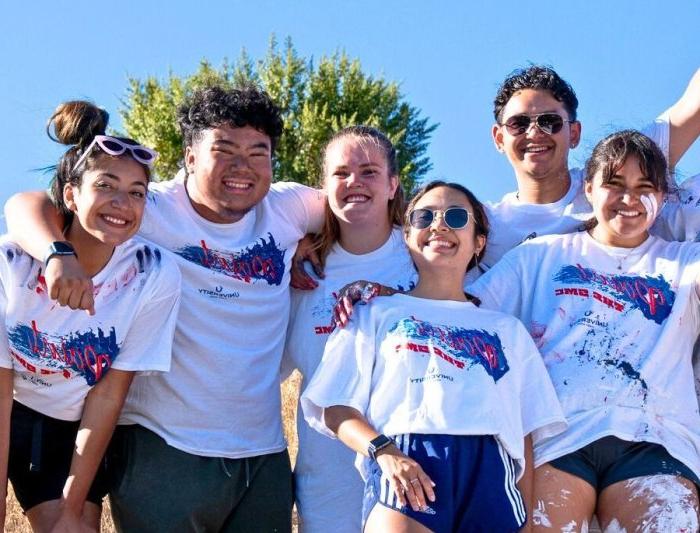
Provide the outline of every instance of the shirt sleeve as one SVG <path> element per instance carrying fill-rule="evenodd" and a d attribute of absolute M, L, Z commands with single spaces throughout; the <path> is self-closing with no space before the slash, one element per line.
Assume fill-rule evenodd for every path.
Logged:
<path fill-rule="evenodd" d="M 306 421 L 312 427 L 323 434 L 332 437 L 336 436 L 327 428 L 322 413 L 327 406 L 340 405 L 351 407 L 365 415 L 369 402 L 372 374 L 375 358 L 375 340 L 376 334 L 371 315 L 371 307 L 356 308 L 354 317 L 344 329 L 337 328 L 330 336 L 325 346 L 323 358 L 301 398 L 301 404 Z"/>
<path fill-rule="evenodd" d="M 149 282 L 144 288 L 140 308 L 135 315 L 113 367 L 120 370 L 146 372 L 161 371 L 169 371 L 172 353 L 172 343 L 180 301 L 181 274 L 173 259 L 164 254 L 159 272 Z"/>
<path fill-rule="evenodd" d="M 517 317 L 521 316 L 523 303 L 522 287 L 526 282 L 524 275 L 524 270 L 521 263 L 523 255 L 522 249 L 527 245 L 521 245 L 505 254 L 495 265 L 466 287 L 467 292 L 479 298 L 483 307 L 487 309 L 497 310 Z"/>
<path fill-rule="evenodd" d="M 523 367 L 520 373 L 521 382 L 520 393 L 521 417 L 524 436 L 533 433 L 533 441 L 537 441 L 560 433 L 565 430 L 567 425 L 561 406 L 550 378 L 541 356 L 528 332 L 519 320 L 514 320 L 515 341 L 522 355 Z"/>
<path fill-rule="evenodd" d="M 292 204 L 286 207 L 285 212 L 288 217 L 294 218 L 297 223 L 304 233 L 317 233 L 321 228 L 323 224 L 326 200 L 326 196 L 323 191 L 293 182 L 279 182 L 274 185 L 275 191 Z"/>
<path fill-rule="evenodd" d="M 657 117 L 654 121 L 642 128 L 641 132 L 654 141 L 668 160 L 670 147 L 670 124 L 668 114 L 664 113 Z"/>
<path fill-rule="evenodd" d="M 700 173 L 685 180 L 667 195 L 667 200 L 652 228 L 651 232 L 655 235 L 671 241 L 696 241 L 700 235 Z"/>

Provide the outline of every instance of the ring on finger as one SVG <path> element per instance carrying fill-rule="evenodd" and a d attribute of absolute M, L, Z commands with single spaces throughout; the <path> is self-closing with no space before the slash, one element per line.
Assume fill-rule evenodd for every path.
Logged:
<path fill-rule="evenodd" d="M 418 478 L 414 478 L 408 481 L 412 484 L 420 481 L 419 480 Z"/>

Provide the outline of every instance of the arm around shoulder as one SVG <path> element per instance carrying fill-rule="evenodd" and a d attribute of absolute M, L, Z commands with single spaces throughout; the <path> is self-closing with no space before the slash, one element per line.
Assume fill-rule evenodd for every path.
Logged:
<path fill-rule="evenodd" d="M 17 242 L 25 251 L 37 259 L 44 260 L 43 256 L 52 242 L 65 240 L 62 229 L 63 223 L 63 218 L 58 211 L 45 191 L 32 191 L 15 194 L 5 203 L 5 214 L 8 231 L 13 241 Z"/>

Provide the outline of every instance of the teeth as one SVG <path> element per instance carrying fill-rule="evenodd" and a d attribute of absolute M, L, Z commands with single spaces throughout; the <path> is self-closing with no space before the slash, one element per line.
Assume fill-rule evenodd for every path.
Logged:
<path fill-rule="evenodd" d="M 526 152 L 531 153 L 540 153 L 545 151 L 549 149 L 548 147 L 544 146 L 530 146 L 525 149 Z"/>
<path fill-rule="evenodd" d="M 617 213 L 622 216 L 625 217 L 634 217 L 639 215 L 640 214 L 639 211 L 626 211 L 618 210 Z"/>
<path fill-rule="evenodd" d="M 103 218 L 107 221 L 114 224 L 122 225 L 126 224 L 126 220 L 114 217 L 107 215 L 103 215 Z"/>
<path fill-rule="evenodd" d="M 234 182 L 226 181 L 224 181 L 225 186 L 229 188 L 240 189 L 247 189 L 251 186 L 250 184 Z"/>
<path fill-rule="evenodd" d="M 364 195 L 352 195 L 345 198 L 345 202 L 347 203 L 358 202 L 364 202 L 368 201 L 368 197 Z"/>
<path fill-rule="evenodd" d="M 432 248 L 451 248 L 455 246 L 454 243 L 447 241 L 439 239 L 429 240 L 428 245 Z"/>

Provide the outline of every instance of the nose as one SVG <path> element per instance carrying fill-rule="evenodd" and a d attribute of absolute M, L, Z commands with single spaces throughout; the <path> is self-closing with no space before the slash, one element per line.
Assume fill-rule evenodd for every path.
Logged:
<path fill-rule="evenodd" d="M 130 202 L 130 198 L 128 192 L 124 191 L 116 191 L 112 197 L 111 202 L 114 207 L 121 208 L 126 208 Z"/>
<path fill-rule="evenodd" d="M 431 231 L 436 231 L 434 232 L 443 231 L 448 231 L 449 229 L 444 220 L 444 213 L 439 211 L 434 213 L 433 219 L 430 226 Z"/>
<path fill-rule="evenodd" d="M 346 181 L 347 185 L 349 186 L 353 185 L 358 186 L 362 184 L 360 177 L 357 172 L 352 172 L 347 176 Z"/>

